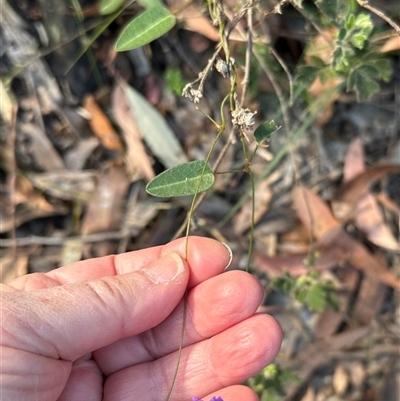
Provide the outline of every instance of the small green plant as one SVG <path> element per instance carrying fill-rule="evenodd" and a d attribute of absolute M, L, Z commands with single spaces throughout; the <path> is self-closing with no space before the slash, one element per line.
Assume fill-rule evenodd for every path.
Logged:
<path fill-rule="evenodd" d="M 334 295 L 334 285 L 332 281 L 321 281 L 318 273 L 314 271 L 296 278 L 295 278 L 287 272 L 281 277 L 275 278 L 270 286 L 274 289 L 279 290 L 291 296 L 299 302 L 308 307 L 311 311 L 322 312 L 328 306 L 336 310 L 338 309 L 338 305 Z"/>
<path fill-rule="evenodd" d="M 164 78 L 166 82 L 168 89 L 172 91 L 176 95 L 180 96 L 182 92 L 185 85 L 185 83 L 181 73 L 179 69 L 175 68 L 167 68 L 167 69 L 164 75 Z"/>
<path fill-rule="evenodd" d="M 288 369 L 282 368 L 277 364 L 274 363 L 269 365 L 261 372 L 247 381 L 248 385 L 259 395 L 261 401 L 280 401 L 286 394 L 285 388 L 290 384 L 297 383 L 301 380 L 295 373 Z"/>
<path fill-rule="evenodd" d="M 370 41 L 374 28 L 371 16 L 363 12 L 357 14 L 350 11 L 350 2 L 332 1 L 323 0 L 314 2 L 325 17 L 325 23 L 336 30 L 333 47 L 331 52 L 330 63 L 328 63 L 316 55 L 311 55 L 309 65 L 299 66 L 297 73 L 296 82 L 308 88 L 318 77 L 323 84 L 330 78 L 343 78 L 346 83 L 346 91 L 356 91 L 357 101 L 362 102 L 367 100 L 380 89 L 378 80 L 389 81 L 392 74 L 391 62 L 378 52 L 378 48 Z"/>

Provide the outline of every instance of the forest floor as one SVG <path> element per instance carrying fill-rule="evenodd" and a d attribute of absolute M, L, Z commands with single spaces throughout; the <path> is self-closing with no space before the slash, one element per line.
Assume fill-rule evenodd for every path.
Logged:
<path fill-rule="evenodd" d="M 273 134 L 267 146 L 260 148 L 250 164 L 255 180 L 255 226 L 251 230 L 251 186 L 245 167 L 240 138 L 234 136 L 229 122 L 209 161 L 212 165 L 228 143 L 215 183 L 193 216 L 191 234 L 213 237 L 230 245 L 234 255 L 231 269 L 245 269 L 251 232 L 255 240 L 249 270 L 265 285 L 265 299 L 258 312 L 275 315 L 284 330 L 284 343 L 273 368 L 250 380 L 249 384 L 258 389 L 262 400 L 309 401 L 398 401 L 400 393 L 400 241 L 400 36 L 388 36 L 380 41 L 381 50 L 394 66 L 391 76 L 368 101 L 358 103 L 354 93 L 343 91 L 328 92 L 338 85 L 316 83 L 306 92 L 294 92 L 291 106 L 287 71 L 293 74 L 308 44 L 316 44 L 323 35 L 292 5 L 257 22 L 268 46 L 278 55 L 281 65 L 266 50 L 262 55 L 265 64 L 256 60 L 251 64 L 250 81 L 244 106 L 256 111 L 256 125 L 272 118 L 280 128 Z M 90 25 L 100 21 L 94 2 L 81 2 L 83 16 L 80 20 L 68 2 L 2 0 L 1 29 L 2 43 L 1 68 L 0 237 L 2 283 L 23 274 L 47 271 L 77 260 L 134 250 L 170 242 L 184 224 L 192 197 L 153 198 L 144 189 L 152 178 L 169 167 L 190 160 L 204 160 L 217 132 L 207 115 L 218 118 L 222 99 L 229 90 L 229 81 L 213 70 L 205 83 L 204 97 L 197 106 L 179 94 L 185 84 L 195 80 L 214 52 L 220 35 L 201 6 L 193 1 L 178 16 L 178 24 L 172 31 L 145 47 L 121 53 L 114 52 L 113 44 L 120 28 L 142 9 L 136 3 L 128 8 L 84 52 Z M 232 33 L 232 51 L 242 80 L 246 45 L 237 31 Z M 400 19 L 397 1 L 374 2 L 399 23 Z M 275 88 L 280 87 L 286 103 L 283 115 Z M 390 27 L 374 15 L 376 27 L 386 33 Z M 254 150 L 254 138 L 250 132 L 245 144 L 250 152 Z M 168 7 L 179 7 L 180 1 L 170 0 Z M 260 7 L 270 8 L 273 1 L 265 1 Z M 271 72 L 273 83 L 264 73 Z"/>

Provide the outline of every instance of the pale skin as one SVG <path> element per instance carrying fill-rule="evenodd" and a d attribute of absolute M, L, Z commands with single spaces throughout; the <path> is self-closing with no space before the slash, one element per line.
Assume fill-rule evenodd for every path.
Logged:
<path fill-rule="evenodd" d="M 180 239 L 163 246 L 78 262 L 49 272 L 23 276 L 6 285 L 1 286 L 1 342 L 0 398 L 6 400 L 53 401 L 57 400 L 90 401 L 163 401 L 168 391 L 176 365 L 181 332 L 184 294 L 188 288 L 187 315 L 182 356 L 178 375 L 170 401 L 190 401 L 193 395 L 208 401 L 213 396 L 220 396 L 226 401 L 256 401 L 258 396 L 250 389 L 238 384 L 256 373 L 273 360 L 280 348 L 282 334 L 279 325 L 272 317 L 255 313 L 263 297 L 263 289 L 255 278 L 242 271 L 223 272 L 230 259 L 229 251 L 216 240 L 190 236 L 188 256 L 185 260 L 185 239 Z"/>

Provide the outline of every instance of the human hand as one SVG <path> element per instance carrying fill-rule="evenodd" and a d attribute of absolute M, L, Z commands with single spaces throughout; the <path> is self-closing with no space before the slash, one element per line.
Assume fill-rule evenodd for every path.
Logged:
<path fill-rule="evenodd" d="M 232 271 L 220 274 L 229 263 L 230 257 L 228 250 L 216 240 L 190 236 L 188 257 L 185 261 L 185 239 L 180 239 L 163 246 L 78 262 L 43 274 L 38 273 L 20 277 L 9 284 L 1 286 L 1 400 L 26 400 L 50 401 L 54 400 L 117 401 L 127 400 L 154 401 L 164 400 L 175 371 L 182 327 L 184 292 L 188 289 L 187 316 L 179 371 L 170 400 L 191 400 L 193 395 L 207 400 L 213 395 L 221 396 L 225 401 L 254 401 L 258 398 L 250 388 L 235 385 L 259 371 L 273 359 L 279 350 L 281 339 L 281 328 L 271 316 L 254 314 L 263 297 L 263 290 L 256 279 L 243 271 Z"/>

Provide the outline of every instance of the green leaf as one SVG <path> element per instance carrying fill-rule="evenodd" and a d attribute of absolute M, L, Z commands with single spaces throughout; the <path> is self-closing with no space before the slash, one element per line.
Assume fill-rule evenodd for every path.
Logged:
<path fill-rule="evenodd" d="M 355 24 L 355 18 L 354 14 L 350 14 L 346 22 L 346 25 L 345 26 L 347 30 L 349 30 L 353 29 L 353 28 Z"/>
<path fill-rule="evenodd" d="M 371 18 L 369 14 L 363 13 L 359 13 L 361 14 L 358 14 L 355 20 L 354 28 L 361 30 L 366 36 L 370 36 L 369 35 L 372 31 L 374 26 Z"/>
<path fill-rule="evenodd" d="M 340 23 L 348 15 L 349 11 L 349 1 L 335 0 L 315 0 L 315 4 L 323 14 L 324 14 L 330 19 L 332 23 Z"/>
<path fill-rule="evenodd" d="M 100 0 L 99 9 L 99 10 L 100 15 L 106 15 L 111 14 L 118 10 L 123 4 L 125 0 Z"/>
<path fill-rule="evenodd" d="M 165 7 L 165 6 L 162 1 L 163 0 L 136 0 L 139 5 L 146 9 L 147 9 L 155 7 Z"/>
<path fill-rule="evenodd" d="M 149 103 L 145 97 L 135 89 L 124 82 L 122 88 L 125 95 L 129 110 L 144 140 L 154 156 L 167 168 L 173 167 L 182 163 L 187 162 L 187 157 L 178 140 L 173 130 L 170 128 L 165 119 L 157 109 Z"/>
<path fill-rule="evenodd" d="M 175 25 L 176 21 L 175 17 L 164 7 L 153 7 L 145 11 L 137 17 L 130 21 L 120 34 L 115 44 L 115 50 L 119 52 L 130 50 L 140 47 L 160 37 L 171 29 Z"/>
<path fill-rule="evenodd" d="M 179 69 L 170 67 L 172 68 L 167 68 L 167 69 L 164 75 L 164 78 L 166 82 L 169 89 L 174 93 L 179 96 L 181 96 L 183 89 L 185 85 L 185 82 Z"/>
<path fill-rule="evenodd" d="M 379 59 L 372 59 L 365 61 L 365 65 L 368 65 L 376 69 L 378 73 L 378 75 L 383 81 L 388 82 L 391 78 L 393 71 L 391 60 L 387 59 L 377 58 Z M 379 57 L 380 56 L 375 54 L 375 55 Z"/>
<path fill-rule="evenodd" d="M 302 85 L 307 88 L 312 85 L 312 84 L 315 80 L 320 72 L 320 68 L 312 66 L 302 66 L 298 68 L 298 74 L 296 77 L 296 83 Z"/>
<path fill-rule="evenodd" d="M 214 175 L 209 164 L 204 161 L 193 161 L 195 162 L 184 163 L 169 169 L 160 174 L 147 184 L 146 191 L 151 195 L 161 197 L 168 197 L 192 195 L 196 193 L 205 191 L 212 187 L 214 180 Z"/>
<path fill-rule="evenodd" d="M 353 35 L 350 40 L 353 46 L 359 49 L 362 49 L 364 46 L 365 41 L 367 40 L 367 36 L 363 33 L 361 32 Z"/>
<path fill-rule="evenodd" d="M 322 312 L 324 309 L 326 304 L 325 297 L 326 294 L 324 289 L 321 283 L 316 283 L 316 284 L 312 286 L 309 290 L 307 298 L 307 303 L 310 310 L 313 310 L 318 312 Z"/>
<path fill-rule="evenodd" d="M 358 102 L 362 102 L 368 100 L 368 98 L 378 91 L 379 91 L 380 87 L 378 83 L 373 79 L 376 74 L 376 70 L 370 66 L 364 65 L 353 71 L 349 74 L 347 81 L 347 91 L 355 90 L 356 92 Z"/>
<path fill-rule="evenodd" d="M 278 127 L 273 120 L 269 121 L 266 121 L 259 125 L 255 131 L 254 134 L 257 143 L 260 143 L 268 139 L 278 128 Z"/>

